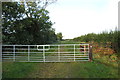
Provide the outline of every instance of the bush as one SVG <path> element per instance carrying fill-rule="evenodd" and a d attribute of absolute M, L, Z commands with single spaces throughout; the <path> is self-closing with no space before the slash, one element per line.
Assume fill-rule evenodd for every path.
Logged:
<path fill-rule="evenodd" d="M 115 53 L 115 51 L 114 50 L 110 48 L 99 47 L 95 49 L 93 49 L 93 53 L 97 53 L 101 55 L 110 55 Z"/>
<path fill-rule="evenodd" d="M 111 61 L 117 61 L 118 59 L 117 55 L 115 54 L 114 54 L 110 56 Z"/>

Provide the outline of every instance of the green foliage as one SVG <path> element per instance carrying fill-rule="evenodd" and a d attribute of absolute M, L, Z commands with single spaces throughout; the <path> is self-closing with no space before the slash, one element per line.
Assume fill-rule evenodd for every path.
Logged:
<path fill-rule="evenodd" d="M 100 54 L 93 54 L 93 58 L 94 60 L 92 61 L 98 62 L 102 64 L 104 64 L 108 66 L 110 66 L 116 68 L 118 67 L 118 64 L 119 60 L 117 55 L 116 54 L 108 55 L 100 56 Z"/>
<path fill-rule="evenodd" d="M 116 53 L 120 51 L 120 44 L 119 46 L 120 42 L 120 31 L 115 30 L 115 31 L 106 32 L 106 31 L 103 32 L 98 34 L 92 33 L 86 34 L 88 35 L 83 35 L 79 37 L 72 39 L 75 41 L 88 42 L 96 42 L 101 44 L 105 46 L 107 43 L 111 43 L 112 50 L 113 48 L 116 52 Z"/>
<path fill-rule="evenodd" d="M 63 38 L 61 31 L 60 33 L 57 33 L 57 39 L 58 41 L 62 41 L 62 37 Z"/>
<path fill-rule="evenodd" d="M 51 27 L 53 24 L 49 19 L 50 17 L 48 15 L 49 12 L 43 8 L 41 8 L 39 7 L 37 2 L 17 3 L 19 2 L 3 2 L 2 9 L 2 14 L 4 22 L 2 29 L 3 35 L 3 43 L 6 44 L 43 44 L 56 42 L 57 38 L 56 33 L 55 35 L 55 30 Z"/>
<path fill-rule="evenodd" d="M 110 59 L 113 61 L 117 61 L 118 59 L 117 55 L 115 54 L 114 54 L 110 56 Z"/>

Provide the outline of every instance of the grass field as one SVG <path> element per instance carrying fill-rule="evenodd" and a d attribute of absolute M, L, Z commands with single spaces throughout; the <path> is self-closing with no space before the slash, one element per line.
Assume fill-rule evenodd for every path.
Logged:
<path fill-rule="evenodd" d="M 116 66 L 111 66 L 104 64 L 101 63 L 97 61 L 92 61 L 94 62 L 72 62 L 64 63 L 66 62 L 62 63 L 20 63 L 22 62 L 18 63 L 19 62 L 15 63 L 3 63 L 3 78 L 117 78 L 118 76 L 118 67 Z"/>
<path fill-rule="evenodd" d="M 95 59 L 91 62 L 88 61 L 84 62 L 80 61 L 82 62 L 55 62 L 57 63 L 53 62 L 49 63 L 29 62 L 3 62 L 3 78 L 118 78 L 118 61 L 112 61 L 107 57 L 109 56 L 105 56 L 97 58 L 96 56 L 98 56 L 97 54 L 93 54 L 93 59 Z M 66 42 L 61 42 L 64 43 Z"/>

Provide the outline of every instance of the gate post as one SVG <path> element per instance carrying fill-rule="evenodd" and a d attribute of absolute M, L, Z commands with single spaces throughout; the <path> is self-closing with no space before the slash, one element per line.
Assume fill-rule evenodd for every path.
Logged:
<path fill-rule="evenodd" d="M 90 43 L 89 48 L 89 61 L 92 61 L 92 45 Z"/>

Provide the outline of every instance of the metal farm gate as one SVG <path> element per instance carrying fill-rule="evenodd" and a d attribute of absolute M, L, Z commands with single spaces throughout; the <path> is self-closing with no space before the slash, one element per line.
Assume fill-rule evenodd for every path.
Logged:
<path fill-rule="evenodd" d="M 91 61 L 92 57 L 92 46 L 91 46 L 88 44 L 60 44 L 56 45 L 2 45 L 2 61 L 8 61 L 23 62 L 67 62 L 82 61 Z"/>

